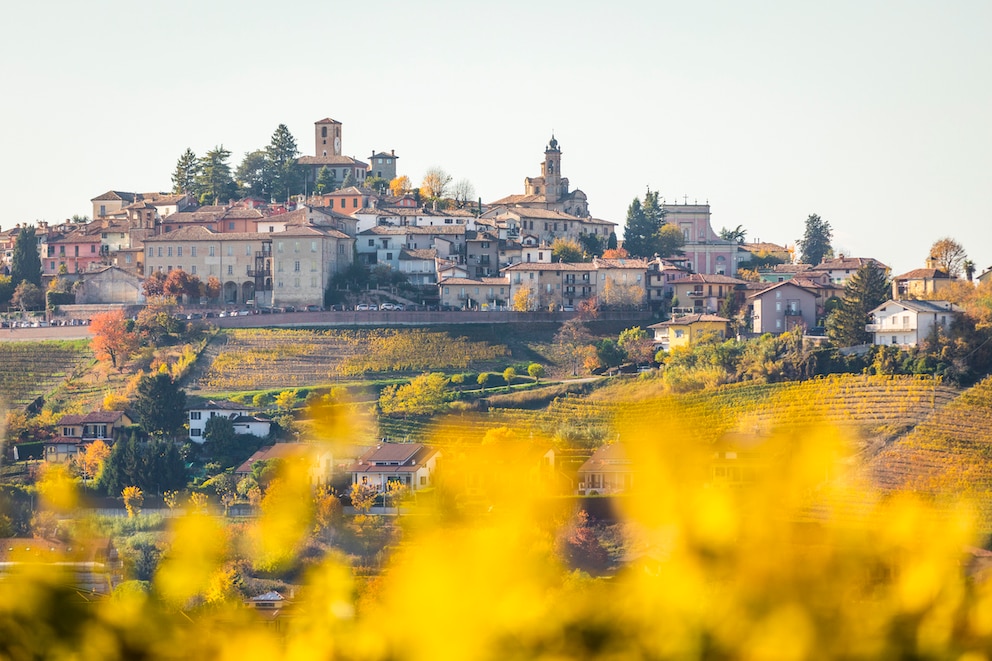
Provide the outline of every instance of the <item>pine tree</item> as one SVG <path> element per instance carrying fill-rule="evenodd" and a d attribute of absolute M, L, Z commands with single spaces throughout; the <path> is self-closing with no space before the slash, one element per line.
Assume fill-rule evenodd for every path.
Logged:
<path fill-rule="evenodd" d="M 628 209 L 624 233 L 624 241 L 623 246 L 631 257 L 651 257 L 661 249 L 659 233 L 664 224 L 664 211 L 660 203 L 658 192 L 647 189 L 643 203 L 636 197 Z"/>
<path fill-rule="evenodd" d="M 235 185 L 231 173 L 231 168 L 227 161 L 232 153 L 221 145 L 207 152 L 205 156 L 199 159 L 198 163 L 199 169 L 196 180 L 196 185 L 201 192 L 200 197 L 200 202 L 209 202 L 213 204 L 219 204 L 234 192 Z"/>
<path fill-rule="evenodd" d="M 841 304 L 827 319 L 827 335 L 838 346 L 852 346 L 870 343 L 873 334 L 865 330 L 868 319 L 869 312 L 889 298 L 890 286 L 883 270 L 874 261 L 870 261 L 858 270 L 847 283 Z"/>
<path fill-rule="evenodd" d="M 182 194 L 192 194 L 198 198 L 199 192 L 197 184 L 200 165 L 199 160 L 194 152 L 188 147 L 180 157 L 177 162 L 176 168 L 172 176 L 173 188 L 173 193 Z"/>
<path fill-rule="evenodd" d="M 287 201 L 291 195 L 302 192 L 303 171 L 297 162 L 299 151 L 295 139 L 285 124 L 280 124 L 274 132 L 266 151 L 269 166 L 271 193 L 272 199 L 282 202 Z"/>
<path fill-rule="evenodd" d="M 815 214 L 810 214 L 806 221 L 804 237 L 797 242 L 802 256 L 802 262 L 814 266 L 820 264 L 826 256 L 832 252 L 831 242 L 832 238 L 832 229 L 829 223 Z"/>
<path fill-rule="evenodd" d="M 316 183 L 316 187 L 317 193 L 329 193 L 336 189 L 336 180 L 332 170 L 326 166 L 322 166 L 318 172 Z"/>
<path fill-rule="evenodd" d="M 36 232 L 34 226 L 25 226 L 19 232 L 16 238 L 13 250 L 11 266 L 11 282 L 15 288 L 25 281 L 36 286 L 41 287 L 42 266 L 37 246 Z"/>
<path fill-rule="evenodd" d="M 160 372 L 153 375 L 143 377 L 138 384 L 136 396 L 133 405 L 136 420 L 147 433 L 175 437 L 183 427 L 185 420 L 186 395 L 167 373 Z"/>

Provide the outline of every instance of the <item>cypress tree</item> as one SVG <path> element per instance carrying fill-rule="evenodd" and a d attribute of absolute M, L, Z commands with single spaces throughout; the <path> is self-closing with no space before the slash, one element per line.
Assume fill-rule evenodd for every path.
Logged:
<path fill-rule="evenodd" d="M 31 226 L 25 226 L 18 233 L 13 250 L 11 268 L 11 281 L 14 287 L 26 281 L 41 288 L 42 263 L 38 252 L 35 228 Z"/>

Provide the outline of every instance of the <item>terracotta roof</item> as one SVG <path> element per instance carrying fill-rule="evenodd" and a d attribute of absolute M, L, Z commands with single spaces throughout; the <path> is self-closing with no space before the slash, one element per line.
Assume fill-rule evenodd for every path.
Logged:
<path fill-rule="evenodd" d="M 550 220 L 581 222 L 585 222 L 587 219 L 568 214 L 555 210 L 537 208 L 521 207 L 517 207 L 506 210 L 505 214 L 500 214 L 497 217 L 504 215 L 515 215 L 524 218 L 530 218 Z"/>
<path fill-rule="evenodd" d="M 532 195 L 510 195 L 487 204 L 490 206 L 511 205 L 531 203 L 543 203 L 547 201 L 544 195 Z"/>
<path fill-rule="evenodd" d="M 343 166 L 351 166 L 363 169 L 367 168 L 367 164 L 363 162 L 347 156 L 341 156 L 331 155 L 329 156 L 302 156 L 297 159 L 297 163 L 301 165 L 317 166 L 318 165 Z"/>
<path fill-rule="evenodd" d="M 342 123 L 338 121 L 328 117 L 323 119 L 322 119 L 315 122 L 315 124 L 340 124 Z"/>
<path fill-rule="evenodd" d="M 728 319 L 712 314 L 691 314 L 674 318 L 668 321 L 662 322 L 648 326 L 647 328 L 661 328 L 673 326 L 678 326 L 689 325 L 700 322 L 710 322 L 729 323 Z"/>
<path fill-rule="evenodd" d="M 579 468 L 579 472 L 586 472 L 590 471 L 603 472 L 619 471 L 626 472 L 630 470 L 631 462 L 627 455 L 625 447 L 620 443 L 613 443 L 596 449 L 590 458 Z"/>
<path fill-rule="evenodd" d="M 889 305 L 896 305 L 917 312 L 931 313 L 940 312 L 950 312 L 954 313 L 961 312 L 962 308 L 948 301 L 936 300 L 890 300 L 869 311 L 869 315 Z"/>
<path fill-rule="evenodd" d="M 357 462 L 349 467 L 349 472 L 414 472 L 418 470 L 432 457 L 437 454 L 437 450 L 420 443 L 383 443 L 362 455 Z"/>
<path fill-rule="evenodd" d="M 856 270 L 869 263 L 874 263 L 882 269 L 887 269 L 889 268 L 874 258 L 848 257 L 840 256 L 836 258 L 826 260 L 817 265 L 813 266 L 811 270 L 817 270 L 821 271 L 830 270 L 838 270 L 842 269 L 849 270 Z"/>
<path fill-rule="evenodd" d="M 124 414 L 120 411 L 95 411 L 85 414 L 68 414 L 63 416 L 59 421 L 58 425 L 70 425 L 99 423 L 114 423 L 120 420 Z"/>
<path fill-rule="evenodd" d="M 711 274 L 703 274 L 695 273 L 686 277 L 672 281 L 672 285 L 693 284 L 722 284 L 743 285 L 747 284 L 745 281 L 725 275 Z"/>
<path fill-rule="evenodd" d="M 463 235 L 466 231 L 463 225 L 419 226 L 409 225 L 407 226 L 378 226 L 370 228 L 359 233 L 361 235 L 375 234 L 384 235 L 395 235 L 418 234 L 424 235 L 443 234 Z"/>
<path fill-rule="evenodd" d="M 623 269 L 646 270 L 648 267 L 648 260 L 637 258 L 615 259 L 593 258 L 593 264 L 599 268 L 616 269 Z"/>
<path fill-rule="evenodd" d="M 91 201 L 110 201 L 115 200 L 126 201 L 129 203 L 133 202 L 135 198 L 135 193 L 118 191 L 112 190 L 91 199 Z"/>
<path fill-rule="evenodd" d="M 799 289 L 809 291 L 806 287 L 798 283 L 794 279 L 782 282 L 769 284 L 765 283 L 754 283 L 765 285 L 762 289 L 753 293 L 747 295 L 747 298 L 755 298 L 775 289 L 786 287 L 793 287 Z M 820 288 L 820 285 L 815 285 L 816 288 Z"/>
<path fill-rule="evenodd" d="M 934 268 L 919 268 L 895 277 L 894 280 L 912 280 L 935 279 L 950 279 L 950 277 L 945 271 Z"/>
<path fill-rule="evenodd" d="M 580 262 L 576 263 L 552 262 L 548 263 L 542 262 L 522 262 L 503 268 L 503 272 L 510 271 L 593 271 L 597 268 L 591 263 Z"/>
<path fill-rule="evenodd" d="M 264 447 L 252 454 L 249 458 L 236 468 L 235 473 L 240 474 L 246 474 L 251 472 L 254 463 L 266 460 L 280 458 L 288 458 L 300 456 L 307 452 L 311 448 L 307 444 L 299 443 L 276 443 L 273 445 Z"/>
<path fill-rule="evenodd" d="M 493 277 L 473 278 L 468 278 L 452 277 L 443 279 L 439 282 L 439 286 L 444 285 L 486 286 L 509 286 L 510 282 L 508 278 Z"/>
<path fill-rule="evenodd" d="M 399 260 L 435 260 L 438 254 L 436 249 L 412 249 L 402 248 L 399 255 Z"/>

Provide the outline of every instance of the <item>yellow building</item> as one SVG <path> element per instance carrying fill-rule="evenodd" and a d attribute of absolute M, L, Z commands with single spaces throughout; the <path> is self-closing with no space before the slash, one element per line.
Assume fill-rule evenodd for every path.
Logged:
<path fill-rule="evenodd" d="M 688 346 L 698 342 L 702 337 L 715 335 L 723 340 L 729 333 L 729 320 L 720 316 L 709 314 L 691 314 L 649 326 L 647 327 L 654 331 L 656 344 L 666 350 L 677 347 Z"/>

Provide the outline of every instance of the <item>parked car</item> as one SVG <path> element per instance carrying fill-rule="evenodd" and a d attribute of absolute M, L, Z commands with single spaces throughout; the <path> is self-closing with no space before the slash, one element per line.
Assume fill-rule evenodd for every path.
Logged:
<path fill-rule="evenodd" d="M 305 311 L 310 312 L 318 312 L 322 310 L 323 309 L 319 306 L 315 305 L 307 305 L 305 309 Z"/>
<path fill-rule="evenodd" d="M 396 307 L 393 303 L 387 302 L 383 302 L 379 307 L 380 310 L 387 311 L 392 311 L 396 309 Z"/>
<path fill-rule="evenodd" d="M 355 310 L 358 311 L 368 311 L 372 309 L 369 304 L 365 303 L 361 303 L 357 305 L 356 306 Z"/>

